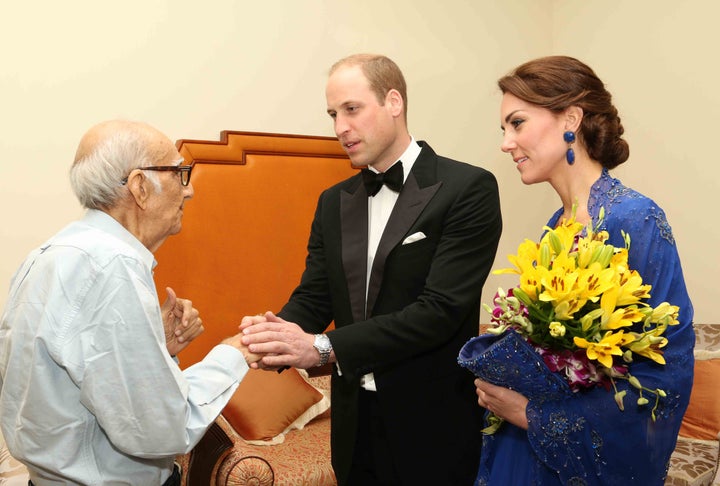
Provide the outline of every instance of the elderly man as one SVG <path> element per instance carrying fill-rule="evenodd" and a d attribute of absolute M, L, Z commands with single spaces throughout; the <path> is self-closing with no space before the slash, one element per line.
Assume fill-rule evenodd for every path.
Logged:
<path fill-rule="evenodd" d="M 237 335 L 214 347 L 204 360 L 182 372 L 172 357 L 202 330 L 201 319 L 189 300 L 178 299 L 169 287 L 164 305 L 160 306 L 152 275 L 155 262 L 153 254 L 169 236 L 180 232 L 184 203 L 194 195 L 190 179 L 192 166 L 186 165 L 170 139 L 144 123 L 112 120 L 95 126 L 82 138 L 70 173 L 72 188 L 87 212 L 82 220 L 73 222 L 28 256 L 12 280 L 7 306 L 0 322 L 0 420 L 10 453 L 28 467 L 33 485 L 77 484 L 180 485 L 179 472 L 173 468 L 174 456 L 191 450 L 223 408 L 258 355 L 250 354 Z"/>

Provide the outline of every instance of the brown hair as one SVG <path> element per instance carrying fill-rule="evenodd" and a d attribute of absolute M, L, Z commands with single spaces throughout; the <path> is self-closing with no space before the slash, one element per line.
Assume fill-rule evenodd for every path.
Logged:
<path fill-rule="evenodd" d="M 622 137 L 624 130 L 617 110 L 613 104 L 611 95 L 591 68 L 575 58 L 564 56 L 550 56 L 532 60 L 521 65 L 507 75 L 498 80 L 498 85 L 503 94 L 509 93 L 527 102 L 547 109 L 555 113 L 559 113 L 572 106 L 577 106 L 583 109 L 583 117 L 577 136 L 583 142 L 591 158 L 598 161 L 607 169 L 611 169 L 625 162 L 629 156 L 629 145 Z"/>
<path fill-rule="evenodd" d="M 404 119 L 407 123 L 407 89 L 405 80 L 401 71 L 395 62 L 383 55 L 369 54 L 356 54 L 344 58 L 336 62 L 330 69 L 329 74 L 332 75 L 335 71 L 341 67 L 350 66 L 359 66 L 367 79 L 380 104 L 384 105 L 385 98 L 388 92 L 392 89 L 396 89 L 400 94 L 403 100 Z"/>

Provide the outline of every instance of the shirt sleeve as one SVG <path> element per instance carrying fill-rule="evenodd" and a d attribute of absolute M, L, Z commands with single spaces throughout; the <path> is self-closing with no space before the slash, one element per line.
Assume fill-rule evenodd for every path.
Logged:
<path fill-rule="evenodd" d="M 81 302 L 71 304 L 73 310 L 61 327 L 60 349 L 55 350 L 80 390 L 82 404 L 93 414 L 113 445 L 128 455 L 146 458 L 164 457 L 188 452 L 202 437 L 207 428 L 222 410 L 248 369 L 241 352 L 229 345 L 218 345 L 200 362 L 182 372 L 167 351 L 158 300 L 150 271 L 132 259 L 117 256 L 106 268 L 97 269 Z"/>

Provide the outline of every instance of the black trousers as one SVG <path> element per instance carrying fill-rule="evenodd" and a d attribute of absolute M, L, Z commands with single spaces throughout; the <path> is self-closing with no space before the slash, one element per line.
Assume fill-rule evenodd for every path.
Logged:
<path fill-rule="evenodd" d="M 359 415 L 357 436 L 353 456 L 353 461 L 349 477 L 348 486 L 397 486 L 403 484 L 393 461 L 393 455 L 387 435 L 384 418 L 380 409 L 376 393 L 361 389 L 359 400 Z"/>
<path fill-rule="evenodd" d="M 180 486 L 181 482 L 181 475 L 180 470 L 177 464 L 175 464 L 173 471 L 170 477 L 164 482 L 162 486 Z M 28 481 L 28 486 L 34 486 L 32 481 Z"/>

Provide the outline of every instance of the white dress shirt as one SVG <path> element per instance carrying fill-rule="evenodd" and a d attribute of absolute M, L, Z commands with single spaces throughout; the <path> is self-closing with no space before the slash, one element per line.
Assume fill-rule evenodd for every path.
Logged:
<path fill-rule="evenodd" d="M 376 195 L 368 198 L 368 255 L 366 285 L 366 299 L 373 262 L 381 238 L 400 193 L 393 191 L 384 184 Z M 415 162 L 421 151 L 421 147 L 417 143 L 413 137 L 409 145 L 399 159 L 403 167 L 403 183 L 405 182 Z M 361 377 L 361 386 L 365 389 L 371 391 L 377 391 L 373 373 L 369 373 Z M 373 168 L 368 168 L 374 172 L 379 172 Z M 366 308 L 366 317 L 369 310 Z"/>
<path fill-rule="evenodd" d="M 103 212 L 90 210 L 82 220 L 70 224 L 27 258 L 13 278 L 6 308 L 0 323 L 0 416 L 2 431 L 11 454 L 29 467 L 31 479 L 36 486 L 67 484 L 160 485 L 171 473 L 174 456 L 191 450 L 223 408 L 249 369 L 240 351 L 229 345 L 217 345 L 204 360 L 182 372 L 167 350 L 160 308 L 152 274 L 155 261 L 151 252 L 113 218 Z"/>

